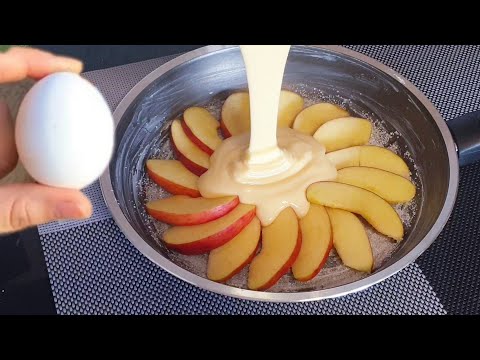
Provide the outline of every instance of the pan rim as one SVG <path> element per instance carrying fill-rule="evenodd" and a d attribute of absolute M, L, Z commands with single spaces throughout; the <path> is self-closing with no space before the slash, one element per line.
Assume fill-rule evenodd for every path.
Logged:
<path fill-rule="evenodd" d="M 178 266 L 159 253 L 142 238 L 130 224 L 121 209 L 114 194 L 109 166 L 99 179 L 103 198 L 111 212 L 113 219 L 125 236 L 134 246 L 141 253 L 155 264 L 176 277 L 192 285 L 218 294 L 246 300 L 269 302 L 307 302 L 344 296 L 364 290 L 392 276 L 414 262 L 436 239 L 449 219 L 454 207 L 458 189 L 459 173 L 459 164 L 454 139 L 445 121 L 438 111 L 422 92 L 404 77 L 385 65 L 367 56 L 341 46 L 329 45 L 307 45 L 353 58 L 368 64 L 388 75 L 408 89 L 422 104 L 433 118 L 444 140 L 447 151 L 449 166 L 449 183 L 447 193 L 443 207 L 434 224 L 424 238 L 407 254 L 389 266 L 365 278 L 351 283 L 328 289 L 290 293 L 260 292 L 238 288 L 218 283 L 194 274 Z M 187 62 L 214 52 L 219 52 L 236 46 L 232 45 L 210 45 L 188 52 L 169 61 L 150 73 L 137 83 L 123 98 L 113 113 L 116 129 L 123 116 L 130 106 L 145 89 L 156 79 L 176 67 Z"/>

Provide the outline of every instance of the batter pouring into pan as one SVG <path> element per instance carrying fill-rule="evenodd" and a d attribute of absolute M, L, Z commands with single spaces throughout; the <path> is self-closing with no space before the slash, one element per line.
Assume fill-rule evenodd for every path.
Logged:
<path fill-rule="evenodd" d="M 372 131 L 370 120 L 351 116 L 346 110 L 332 104 L 320 103 L 304 108 L 304 100 L 297 94 L 282 90 L 283 75 L 290 49 L 290 45 L 268 46 L 243 45 L 241 49 L 246 68 L 249 92 L 232 94 L 224 103 L 220 124 L 205 108 L 195 107 L 185 110 L 183 120 L 175 119 L 171 126 L 172 140 L 178 160 L 149 160 L 147 167 L 151 178 L 175 196 L 147 203 L 147 212 L 158 220 L 174 226 L 164 232 L 163 239 L 168 248 L 190 255 L 209 253 L 208 276 L 213 281 L 226 282 L 249 264 L 248 287 L 253 290 L 267 290 L 291 269 L 296 281 L 309 281 L 319 273 L 334 248 L 345 266 L 366 273 L 373 271 L 374 263 L 370 242 L 360 217 L 369 223 L 377 232 L 397 241 L 402 241 L 404 231 L 402 221 L 391 204 L 407 202 L 414 197 L 416 189 L 409 179 L 410 173 L 407 165 L 398 155 L 382 147 L 368 146 Z M 221 126 L 224 139 L 217 133 Z"/>

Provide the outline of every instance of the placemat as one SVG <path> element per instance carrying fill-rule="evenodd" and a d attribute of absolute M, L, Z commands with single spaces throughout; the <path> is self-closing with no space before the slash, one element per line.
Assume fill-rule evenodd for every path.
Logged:
<path fill-rule="evenodd" d="M 431 259 L 429 253 L 441 254 L 440 259 L 455 258 L 457 249 L 447 245 L 448 254 L 442 253 L 442 244 L 451 244 L 445 234 L 455 237 L 456 223 L 451 221 L 433 247 L 418 261 L 389 279 L 362 292 L 339 298 L 308 303 L 290 304 L 263 303 L 234 299 L 208 292 L 179 280 L 152 263 L 134 248 L 117 227 L 103 201 L 98 182 L 84 190 L 94 204 L 94 217 L 84 222 L 56 222 L 39 227 L 40 236 L 45 255 L 57 312 L 61 314 L 446 314 L 445 297 L 439 298 L 431 285 L 437 279 L 446 277 L 444 263 Z M 376 59 L 391 67 L 406 77 L 425 93 L 447 120 L 464 113 L 480 109 L 480 46 L 346 46 Z M 161 58 L 139 63 L 86 73 L 85 77 L 94 83 L 106 97 L 113 111 L 126 93 L 144 76 L 171 58 Z M 458 303 L 464 305 L 451 307 L 456 313 L 477 312 L 479 283 L 477 273 L 468 272 L 476 279 L 467 283 L 472 287 L 468 296 Z M 470 219 L 471 227 L 463 230 L 464 248 L 478 250 L 478 221 Z M 475 216 L 478 208 L 477 204 L 467 203 L 469 211 L 461 216 Z M 480 166 L 474 165 L 468 168 L 470 176 L 480 177 Z M 473 267 L 478 265 L 478 252 Z M 455 267 L 450 264 L 448 269 L 455 271 Z"/>

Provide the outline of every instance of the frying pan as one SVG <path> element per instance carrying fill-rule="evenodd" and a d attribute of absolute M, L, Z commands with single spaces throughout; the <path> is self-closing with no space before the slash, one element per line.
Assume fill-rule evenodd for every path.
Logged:
<path fill-rule="evenodd" d="M 259 301 L 286 302 L 310 301 L 340 296 L 362 290 L 391 276 L 417 259 L 435 240 L 448 220 L 455 203 L 459 178 L 459 166 L 475 162 L 480 156 L 480 112 L 469 114 L 446 123 L 425 96 L 401 75 L 373 59 L 341 47 L 331 46 L 292 46 L 284 77 L 284 88 L 295 90 L 306 97 L 331 101 L 343 104 L 351 113 L 367 117 L 383 128 L 391 138 L 386 145 L 394 145 L 407 161 L 418 189 L 412 212 L 411 223 L 407 226 L 404 240 L 376 266 L 375 272 L 367 276 L 345 275 L 344 268 L 333 259 L 319 275 L 319 280 L 301 286 L 286 278 L 281 285 L 266 292 L 250 291 L 239 283 L 220 284 L 208 280 L 205 275 L 206 256 L 188 260 L 165 248 L 161 241 L 163 227 L 146 216 L 143 204 L 149 196 L 162 197 L 169 195 L 152 187 L 145 173 L 145 161 L 150 158 L 168 158 L 172 156 L 168 133 L 170 122 L 189 106 L 198 105 L 210 106 L 214 111 L 231 92 L 247 88 L 247 81 L 242 57 L 238 46 L 207 46 L 185 54 L 163 65 L 141 80 L 125 97 L 114 112 L 116 127 L 116 144 L 111 164 L 100 180 L 103 196 L 117 224 L 134 246 L 149 259 L 168 272 L 194 285 L 224 295 Z"/>

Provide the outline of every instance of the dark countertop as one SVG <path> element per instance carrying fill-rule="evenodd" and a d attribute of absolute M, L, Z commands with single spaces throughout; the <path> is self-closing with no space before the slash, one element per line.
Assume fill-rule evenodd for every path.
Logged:
<path fill-rule="evenodd" d="M 23 232 L 6 236 L 0 236 L 0 314 L 56 314 L 43 252 L 37 229 L 30 229 Z M 203 45 L 39 45 L 35 47 L 56 53 L 76 57 L 84 61 L 86 71 L 92 71 L 179 53 L 189 51 Z"/>
<path fill-rule="evenodd" d="M 76 57 L 82 60 L 85 66 L 83 71 L 92 71 L 127 64 L 189 51 L 205 45 L 40 45 L 35 46 L 58 54 Z"/>

